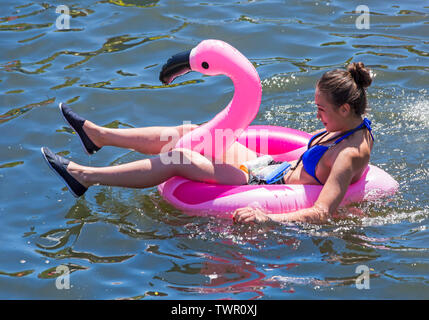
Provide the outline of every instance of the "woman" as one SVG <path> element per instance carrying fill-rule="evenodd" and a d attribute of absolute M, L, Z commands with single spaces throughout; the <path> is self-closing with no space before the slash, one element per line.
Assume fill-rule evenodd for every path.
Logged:
<path fill-rule="evenodd" d="M 262 223 L 274 221 L 278 222 L 299 221 L 322 222 L 335 213 L 350 184 L 360 179 L 368 164 L 373 143 L 373 139 L 368 120 L 361 119 L 367 108 L 366 88 L 371 84 L 370 70 L 362 62 L 350 64 L 346 70 L 334 70 L 325 73 L 316 84 L 315 103 L 317 107 L 317 117 L 323 124 L 326 130 L 318 133 L 310 141 L 309 148 L 298 161 L 292 164 L 292 169 L 287 172 L 279 182 L 290 184 L 324 184 L 323 188 L 313 207 L 295 212 L 271 215 L 250 207 L 237 209 L 233 216 L 236 222 L 253 222 Z M 42 152 L 49 165 L 66 183 L 74 196 L 82 196 L 91 185 L 101 185 L 143 188 L 155 186 L 174 176 L 180 176 L 193 180 L 223 184 L 237 185 L 255 183 L 255 177 L 239 169 L 243 161 L 253 160 L 257 158 L 256 154 L 237 142 L 224 154 L 223 163 L 216 163 L 196 152 L 186 149 L 174 149 L 175 142 L 187 131 L 194 129 L 197 126 L 187 125 L 172 128 L 156 127 L 129 129 L 110 129 L 101 127 L 77 115 L 67 106 L 60 104 L 61 112 L 66 120 L 79 136 L 87 152 L 91 154 L 108 145 L 132 149 L 147 154 L 162 154 L 157 157 L 133 162 L 116 166 L 96 168 L 83 166 L 65 159 L 53 153 L 47 148 L 42 148 Z M 178 133 L 169 141 L 162 138 L 169 129 Z M 179 159 L 181 161 L 165 162 L 165 155 L 169 158 Z"/>

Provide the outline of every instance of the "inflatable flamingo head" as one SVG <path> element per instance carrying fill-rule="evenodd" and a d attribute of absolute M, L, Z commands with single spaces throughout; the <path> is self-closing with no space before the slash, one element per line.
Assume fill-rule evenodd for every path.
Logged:
<path fill-rule="evenodd" d="M 215 40 L 211 39 L 200 42 L 196 47 L 189 51 L 177 54 L 171 57 L 163 67 L 159 77 L 161 82 L 165 84 L 170 84 L 176 78 L 191 71 L 196 71 L 206 75 L 214 76 L 215 75 L 226 75 L 233 79 L 242 76 L 249 77 L 256 76 L 259 81 L 256 71 L 250 61 L 236 49 L 227 43 L 220 40 Z M 249 71 L 253 72 L 253 75 L 249 74 Z"/>
<path fill-rule="evenodd" d="M 197 71 L 206 75 L 227 75 L 234 83 L 234 95 L 229 104 L 210 121 L 187 133 L 176 144 L 175 148 L 185 148 L 197 151 L 209 158 L 222 160 L 225 151 L 237 140 L 243 129 L 247 128 L 256 116 L 258 112 L 261 101 L 262 90 L 260 81 L 257 71 L 247 58 L 229 44 L 219 40 L 205 40 L 189 51 L 180 53 L 171 57 L 163 67 L 159 78 L 162 83 L 169 84 L 177 77 L 191 71 Z M 223 133 L 220 139 L 218 132 Z"/>

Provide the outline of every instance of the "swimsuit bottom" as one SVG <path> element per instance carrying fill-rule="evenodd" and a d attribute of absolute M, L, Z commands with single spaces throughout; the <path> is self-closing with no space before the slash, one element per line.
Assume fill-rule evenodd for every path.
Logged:
<path fill-rule="evenodd" d="M 248 185 L 268 185 L 268 183 L 264 180 L 258 177 L 253 175 L 254 174 L 249 174 Z M 285 184 L 284 179 L 282 178 L 277 181 L 270 184 L 274 184 L 278 185 L 281 184 Z"/>
<path fill-rule="evenodd" d="M 253 185 L 285 184 L 283 178 L 285 174 L 289 171 L 291 167 L 288 162 L 275 161 L 269 156 L 263 156 L 245 163 L 240 167 L 244 172 L 248 173 L 249 178 L 247 185 Z"/>

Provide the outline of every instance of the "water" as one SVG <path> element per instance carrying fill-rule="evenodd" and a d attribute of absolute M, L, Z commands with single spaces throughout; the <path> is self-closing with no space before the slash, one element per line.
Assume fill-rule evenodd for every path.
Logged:
<path fill-rule="evenodd" d="M 0 2 L 0 150 L 0 299 L 392 299 L 429 299 L 429 271 L 428 220 L 429 216 L 427 143 L 429 131 L 429 2 L 420 0 L 403 2 L 369 2 L 370 29 L 357 29 L 355 8 L 359 3 L 352 1 L 211 1 L 207 2 L 114 0 L 64 2 L 51 0 L 33 2 L 17 0 Z M 292 225 L 269 229 L 258 226 L 239 226 L 214 219 L 186 216 L 163 201 L 155 188 L 140 190 L 94 187 L 83 198 L 75 200 L 43 161 L 39 149 L 45 145 L 80 163 L 101 166 L 141 159 L 142 155 L 128 150 L 106 148 L 90 158 L 84 153 L 77 138 L 60 117 L 57 106 L 60 101 L 70 103 L 77 112 L 102 125 L 125 128 L 155 125 L 176 125 L 186 121 L 201 123 L 213 117 L 229 100 L 234 90 L 226 77 L 206 77 L 193 73 L 180 78 L 178 86 L 162 87 L 157 79 L 161 67 L 171 55 L 191 48 L 207 37 L 221 39 L 230 43 L 246 55 L 257 68 L 263 84 L 262 104 L 254 124 L 282 125 L 309 131 L 321 128 L 313 106 L 314 84 L 324 71 L 347 65 L 351 61 L 362 61 L 373 69 L 375 76 L 369 95 L 376 142 L 371 162 L 390 173 L 400 183 L 400 192 L 391 199 L 356 205 L 366 216 L 341 219 L 324 225 Z M 67 3 L 71 11 L 70 30 L 56 29 L 56 6 Z M 70 288 L 61 290 L 56 287 L 56 267 L 66 265 L 70 271 Z M 356 280 L 361 274 L 356 269 L 363 264 L 369 271 L 369 289 L 357 289 Z"/>

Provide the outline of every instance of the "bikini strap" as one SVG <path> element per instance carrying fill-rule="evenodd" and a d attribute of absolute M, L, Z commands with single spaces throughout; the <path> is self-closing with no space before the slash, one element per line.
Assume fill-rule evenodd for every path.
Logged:
<path fill-rule="evenodd" d="M 371 137 L 373 141 L 375 140 L 373 134 L 372 135 L 371 121 L 369 119 L 365 118 L 364 117 L 363 123 L 370 133 Z"/>
<path fill-rule="evenodd" d="M 328 148 L 333 146 L 340 142 L 352 134 L 356 131 L 363 128 L 364 127 L 366 127 L 370 133 L 371 137 L 373 141 L 375 140 L 372 133 L 371 123 L 370 119 L 364 118 L 362 123 L 357 127 L 356 128 L 351 130 L 343 136 L 331 144 L 327 146 Z M 317 146 L 318 142 L 323 139 L 323 135 L 329 133 L 325 130 L 317 134 L 312 137 L 311 138 L 308 143 L 307 149 L 309 149 L 311 144 L 315 138 L 320 137 L 319 141 L 315 142 Z M 302 153 L 300 157 L 298 160 L 295 165 L 291 169 L 291 170 L 295 170 L 298 166 L 302 160 L 303 155 Z M 332 138 L 327 140 L 325 143 L 335 139 L 335 137 Z M 318 180 L 317 177 L 316 180 Z"/>
<path fill-rule="evenodd" d="M 338 139 L 333 143 L 333 145 L 337 144 L 351 135 L 355 132 L 365 127 L 367 128 L 370 133 L 373 140 L 374 142 L 374 138 L 372 134 L 371 122 L 369 119 L 365 118 L 364 118 L 363 122 L 357 127 L 356 128 L 351 130 L 347 133 Z"/>
<path fill-rule="evenodd" d="M 326 129 L 325 131 L 320 132 L 311 137 L 308 143 L 307 148 L 309 148 L 311 144 L 314 140 L 315 139 L 318 137 L 323 136 L 322 135 L 327 133 Z M 322 139 L 324 137 L 321 137 L 321 138 Z"/>

